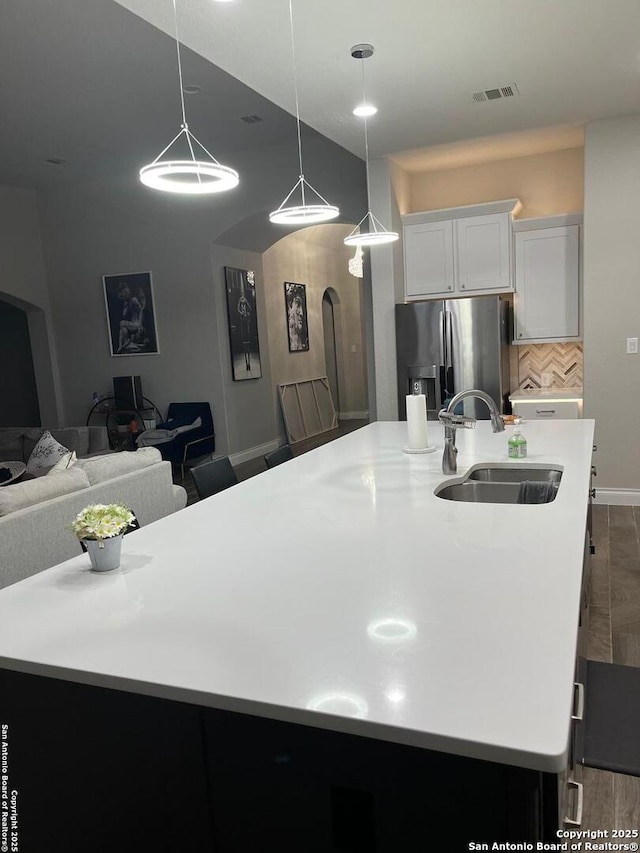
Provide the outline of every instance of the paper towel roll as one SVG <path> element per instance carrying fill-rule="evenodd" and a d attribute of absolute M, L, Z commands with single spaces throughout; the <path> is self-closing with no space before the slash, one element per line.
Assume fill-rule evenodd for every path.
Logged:
<path fill-rule="evenodd" d="M 410 449 L 415 450 L 426 448 L 428 446 L 427 427 L 426 398 L 424 394 L 419 394 L 415 395 L 407 395 L 406 400 L 408 431 L 408 445 Z"/>

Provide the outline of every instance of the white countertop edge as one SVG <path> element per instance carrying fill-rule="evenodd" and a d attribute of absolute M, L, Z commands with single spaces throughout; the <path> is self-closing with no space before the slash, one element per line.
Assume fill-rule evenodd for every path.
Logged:
<path fill-rule="evenodd" d="M 198 706 L 204 708 L 235 713 L 347 734 L 407 746 L 550 773 L 560 773 L 566 766 L 568 752 L 569 726 L 567 730 L 567 743 L 559 754 L 543 754 L 510 748 L 493 743 L 482 743 L 404 728 L 391 726 L 357 717 L 346 717 L 309 710 L 286 707 L 243 698 L 209 693 L 181 687 L 134 680 L 100 673 L 75 670 L 33 662 L 20 661 L 0 656 L 0 669 L 23 674 L 55 679 L 88 686 L 119 691 Z"/>

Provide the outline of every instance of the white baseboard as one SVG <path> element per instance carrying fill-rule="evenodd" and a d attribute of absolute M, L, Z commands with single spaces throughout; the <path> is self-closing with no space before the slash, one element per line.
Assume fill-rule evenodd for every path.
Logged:
<path fill-rule="evenodd" d="M 338 419 L 340 420 L 365 419 L 369 419 L 369 411 L 352 411 L 348 412 L 341 412 L 337 413 Z"/>
<path fill-rule="evenodd" d="M 613 505 L 620 506 L 640 506 L 640 490 L 636 489 L 614 489 L 598 488 L 596 485 L 596 496 L 594 500 L 595 504 Z"/>
<path fill-rule="evenodd" d="M 230 460 L 233 466 L 234 465 L 240 464 L 261 456 L 276 449 L 280 446 L 280 442 L 277 440 L 273 440 L 264 444 L 250 448 L 246 450 L 230 455 Z"/>

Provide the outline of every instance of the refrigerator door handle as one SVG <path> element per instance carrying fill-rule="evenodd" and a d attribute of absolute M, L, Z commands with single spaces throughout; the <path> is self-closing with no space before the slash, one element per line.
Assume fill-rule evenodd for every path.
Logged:
<path fill-rule="evenodd" d="M 446 311 L 439 311 L 439 370 L 440 398 L 443 403 L 447 397 L 447 374 L 446 327 Z"/>
<path fill-rule="evenodd" d="M 450 310 L 445 310 L 445 351 L 446 355 L 445 366 L 445 374 L 446 390 L 449 395 L 454 395 L 453 356 L 453 331 L 452 327 L 453 319 Z"/>

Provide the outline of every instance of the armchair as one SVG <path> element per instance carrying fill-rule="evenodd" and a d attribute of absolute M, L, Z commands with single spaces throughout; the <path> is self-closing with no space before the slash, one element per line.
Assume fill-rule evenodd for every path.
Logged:
<path fill-rule="evenodd" d="M 157 445 L 163 459 L 181 467 L 181 474 L 184 479 L 184 467 L 186 462 L 194 458 L 213 453 L 215 449 L 215 435 L 211 408 L 209 402 L 187 402 L 185 403 L 171 403 L 168 408 L 166 426 L 172 421 L 187 423 L 191 423 L 200 417 L 202 422 L 200 427 L 180 433 L 171 440 Z"/>

